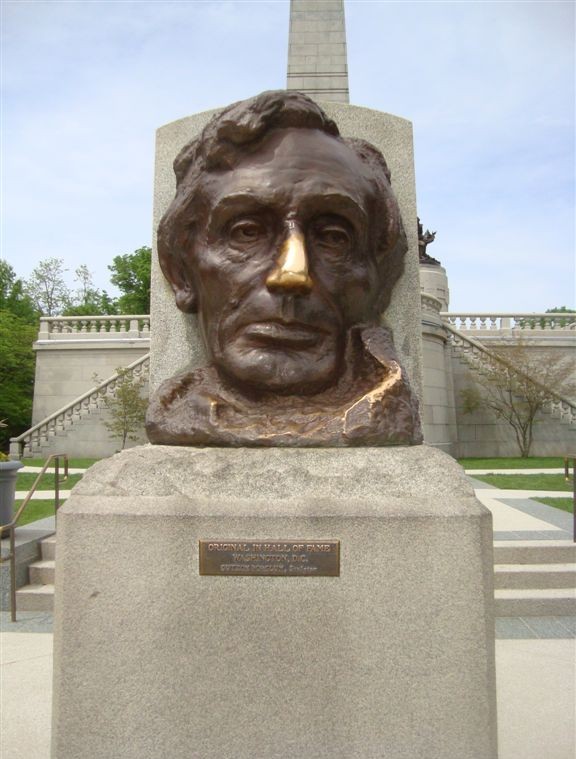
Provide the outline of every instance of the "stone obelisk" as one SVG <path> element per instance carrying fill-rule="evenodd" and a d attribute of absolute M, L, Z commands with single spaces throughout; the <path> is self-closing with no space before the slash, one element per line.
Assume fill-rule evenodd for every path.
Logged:
<path fill-rule="evenodd" d="M 349 103 L 349 94 L 344 5 L 343 0 L 291 0 L 287 84 L 287 89 L 301 91 L 313 99 L 328 102 Z"/>

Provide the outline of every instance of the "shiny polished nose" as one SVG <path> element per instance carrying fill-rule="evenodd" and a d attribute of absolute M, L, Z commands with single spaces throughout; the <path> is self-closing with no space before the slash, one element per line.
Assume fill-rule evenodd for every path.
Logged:
<path fill-rule="evenodd" d="M 312 289 L 313 283 L 309 275 L 307 257 L 304 238 L 302 232 L 295 223 L 288 221 L 288 233 L 282 245 L 276 264 L 266 280 L 266 285 L 271 291 L 278 290 L 306 293 Z"/>

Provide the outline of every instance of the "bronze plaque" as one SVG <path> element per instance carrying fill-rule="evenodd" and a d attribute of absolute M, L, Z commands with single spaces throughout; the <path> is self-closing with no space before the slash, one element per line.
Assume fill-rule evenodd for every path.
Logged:
<path fill-rule="evenodd" d="M 302 539 L 282 540 L 265 540 L 216 539 L 199 541 L 199 575 L 244 576 L 336 577 L 340 575 L 340 540 L 306 540 Z"/>

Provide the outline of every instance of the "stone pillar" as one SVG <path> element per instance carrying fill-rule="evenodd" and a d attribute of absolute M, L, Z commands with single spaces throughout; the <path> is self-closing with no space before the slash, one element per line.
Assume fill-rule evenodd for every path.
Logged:
<path fill-rule="evenodd" d="M 443 266 L 436 264 L 420 264 L 420 288 L 422 293 L 432 296 L 440 301 L 441 305 L 440 311 L 444 312 L 449 310 L 449 290 L 447 274 Z"/>
<path fill-rule="evenodd" d="M 424 382 L 423 391 L 424 402 L 421 410 L 425 442 L 454 456 L 457 439 L 456 414 L 452 370 L 452 361 L 450 347 L 440 314 L 445 304 L 431 295 L 422 294 L 422 325 L 423 371 Z M 435 269 L 441 268 L 435 265 Z"/>
<path fill-rule="evenodd" d="M 291 0 L 287 84 L 287 89 L 303 92 L 313 99 L 328 102 L 349 103 L 349 95 L 344 9 L 344 0 Z"/>

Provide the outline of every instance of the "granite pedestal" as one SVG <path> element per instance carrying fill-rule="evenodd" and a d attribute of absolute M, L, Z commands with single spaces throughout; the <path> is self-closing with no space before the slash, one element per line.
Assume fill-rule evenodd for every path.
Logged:
<path fill-rule="evenodd" d="M 476 499 L 461 469 L 445 453 L 425 447 L 378 449 L 186 449 L 148 446 L 127 451 L 92 467 L 59 513 L 56 591 L 53 756 L 59 759 L 274 759 L 289 756 L 350 759 L 494 759 L 496 752 L 492 586 L 491 517 Z M 340 577 L 199 576 L 198 540 L 237 539 L 341 540 Z"/>

